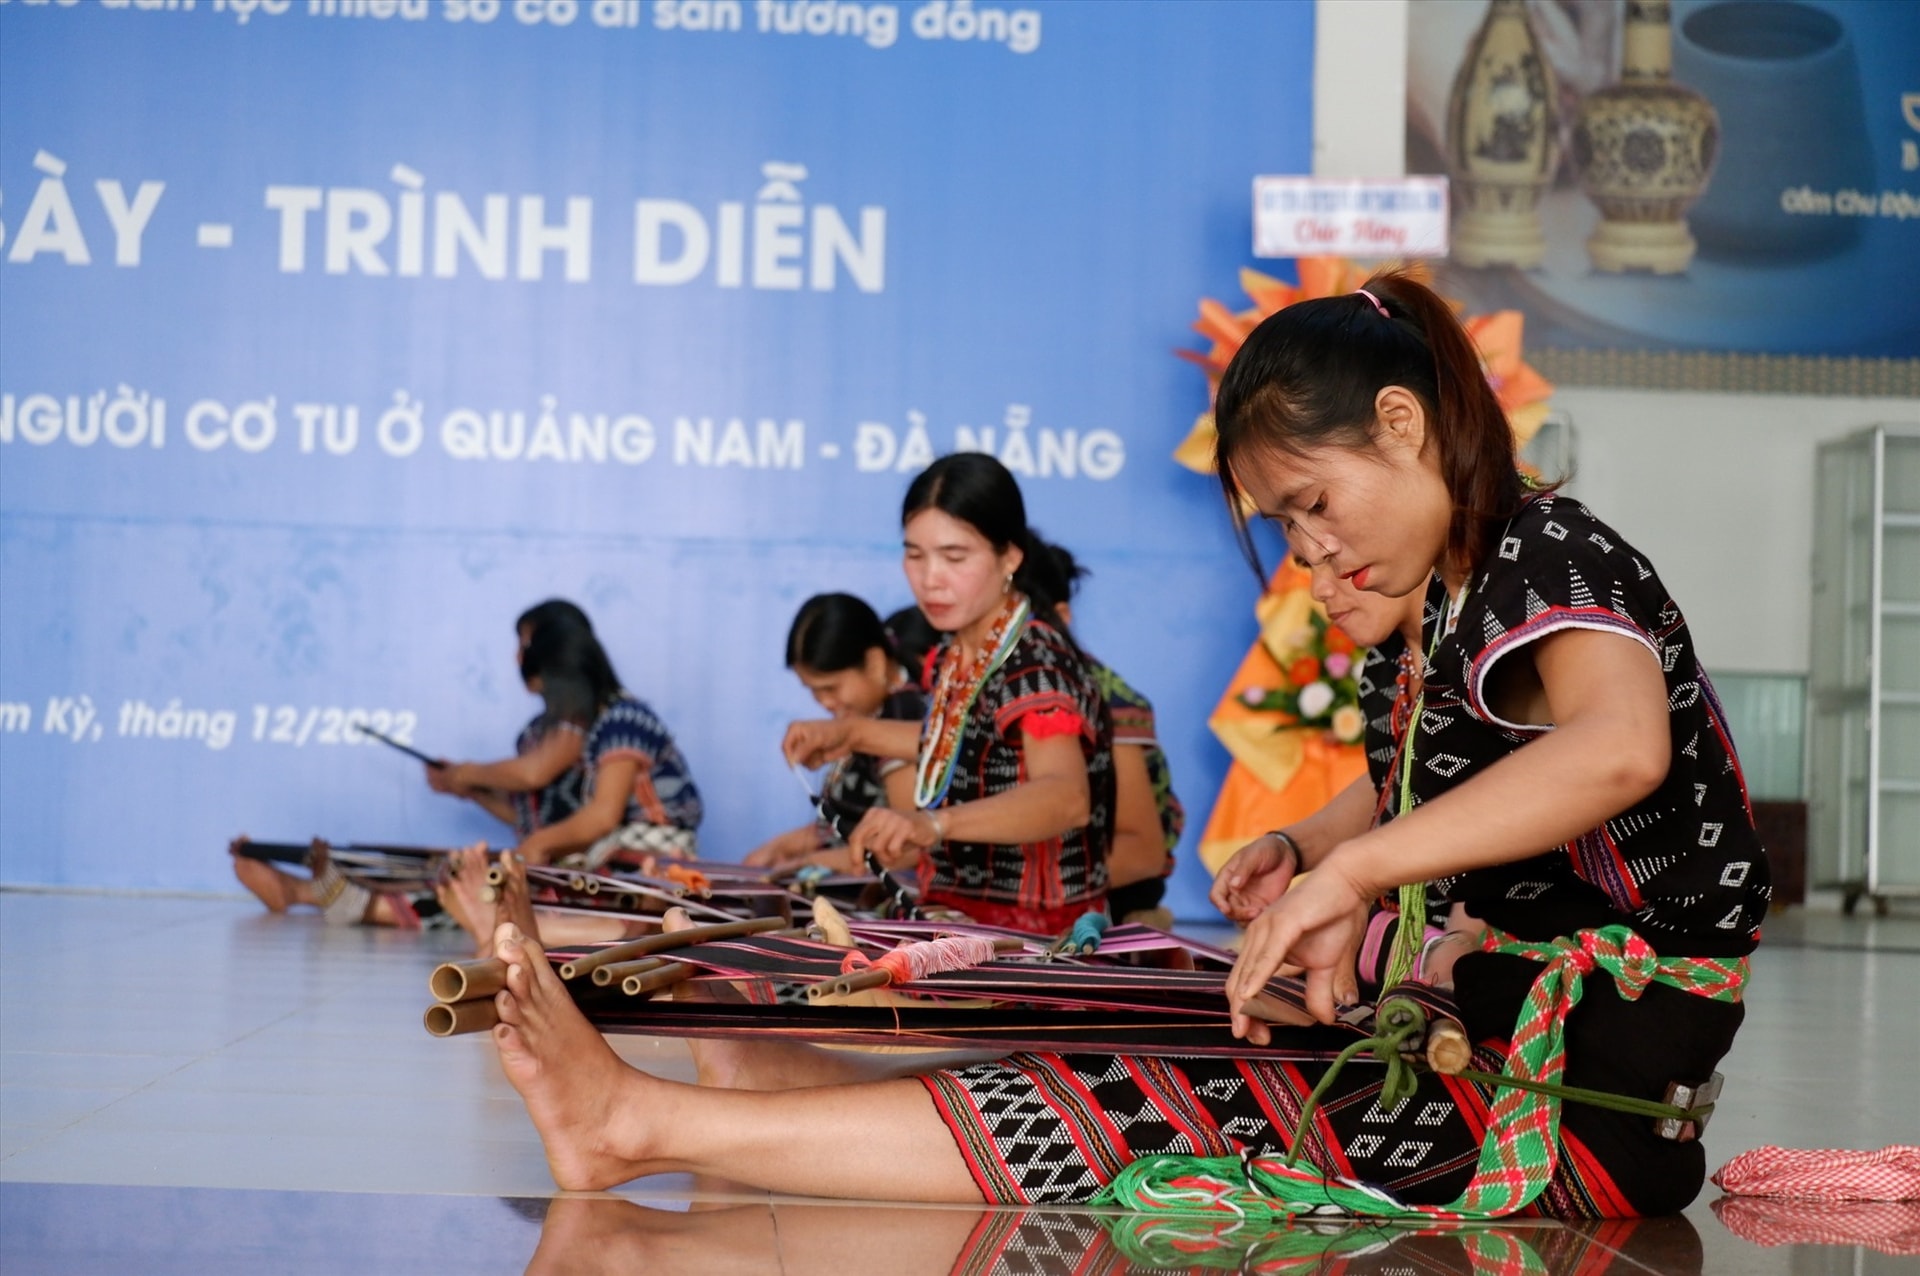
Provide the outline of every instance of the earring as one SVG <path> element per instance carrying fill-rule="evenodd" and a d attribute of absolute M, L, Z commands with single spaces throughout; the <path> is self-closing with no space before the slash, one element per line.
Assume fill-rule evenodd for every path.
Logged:
<path fill-rule="evenodd" d="M 1012 574 L 1008 574 L 1003 581 L 1003 595 L 1010 594 L 1012 589 L 1014 579 Z"/>

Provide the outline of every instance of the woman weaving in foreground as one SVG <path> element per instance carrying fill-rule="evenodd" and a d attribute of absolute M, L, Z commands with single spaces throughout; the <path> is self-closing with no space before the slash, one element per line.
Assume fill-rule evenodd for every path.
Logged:
<path fill-rule="evenodd" d="M 1447 602 L 1422 630 L 1425 655 L 1406 684 L 1380 822 L 1252 843 L 1222 872 L 1218 900 L 1252 926 L 1227 990 L 1236 1008 L 1285 961 L 1305 968 L 1309 1006 L 1330 1022 L 1374 897 L 1401 887 L 1416 909 L 1429 882 L 1488 926 L 1484 934 L 1395 955 L 1388 984 L 1418 956 L 1428 982 L 1452 980 L 1480 1071 L 1549 1079 L 1563 1054 L 1566 1084 L 1657 1102 L 1671 1083 L 1700 1084 L 1727 1050 L 1744 1012 L 1738 997 L 1770 891 L 1734 754 L 1681 616 L 1646 561 L 1572 500 L 1525 490 L 1514 471 L 1511 435 L 1468 339 L 1442 301 L 1420 284 L 1389 274 L 1356 295 L 1300 303 L 1264 321 L 1238 353 L 1218 391 L 1219 469 L 1232 508 L 1244 497 L 1285 526 L 1293 549 L 1361 588 L 1400 598 L 1440 578 Z M 507 1074 L 526 1100 L 562 1188 L 603 1188 L 643 1174 L 690 1169 L 812 1195 L 1022 1203 L 1090 1200 L 1136 1157 L 1282 1151 L 1320 1067 L 1262 1059 L 1268 1026 L 1235 1017 L 1248 1050 L 1236 1059 L 1025 1054 L 912 1077 L 830 1084 L 901 1062 L 853 1058 L 793 1079 L 814 1088 L 767 1093 L 670 1084 L 627 1068 L 583 1018 L 537 948 L 504 927 L 497 950 L 509 966 L 495 1037 Z M 1288 1199 L 1324 1200 L 1369 1214 L 1433 1208 L 1467 1215 L 1627 1216 L 1675 1211 L 1692 1200 L 1705 1174 L 1699 1143 L 1659 1138 L 1650 1119 L 1455 1077 L 1421 1074 L 1413 1097 L 1381 1105 L 1379 1070 L 1348 1068 L 1333 1081 L 1298 1151 L 1313 1168 L 1287 1181 Z M 835 1156 L 820 1156 L 813 1134 L 836 1130 Z"/>

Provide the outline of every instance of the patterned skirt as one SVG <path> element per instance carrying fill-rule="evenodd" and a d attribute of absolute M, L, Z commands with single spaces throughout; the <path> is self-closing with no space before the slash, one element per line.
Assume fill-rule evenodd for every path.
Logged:
<path fill-rule="evenodd" d="M 985 1200 L 998 1204 L 1084 1203 L 1134 1159 L 1159 1154 L 1214 1157 L 1286 1149 L 1306 1098 L 1324 1073 L 1324 1066 L 1241 1058 L 1160 1058 L 1108 1055 L 1023 1054 L 922 1078 Z M 1462 1079 L 1422 1073 L 1417 1094 L 1385 1109 L 1379 1104 L 1381 1071 L 1358 1063 L 1343 1070 L 1315 1113 L 1306 1142 L 1305 1157 L 1323 1170 L 1383 1188 L 1407 1203 L 1442 1205 L 1456 1199 L 1472 1177 L 1492 1100 L 1490 1091 Z M 1553 1183 L 1529 1212 L 1557 1218 L 1631 1217 L 1635 1212 L 1573 1132 L 1563 1130 L 1563 1149 Z M 1504 1064 L 1504 1051 L 1485 1045 L 1476 1052 L 1475 1068 L 1497 1073 Z"/>
<path fill-rule="evenodd" d="M 1158 1058 L 1103 1054 L 1024 1054 L 922 1078 L 984 1198 L 998 1205 L 1087 1201 L 1133 1160 L 1155 1154 L 1214 1157 L 1287 1150 L 1305 1100 L 1324 1074 L 1325 1065 L 1264 1059 L 1252 1048 L 1247 1058 Z M 1407 1204 L 1446 1205 L 1457 1199 L 1473 1176 L 1495 1091 L 1460 1078 L 1421 1072 L 1415 1095 L 1384 1109 L 1379 1101 L 1384 1070 L 1359 1058 L 1342 1070 L 1315 1113 L 1302 1150 L 1304 1160 L 1325 1172 L 1382 1188 Z M 1634 999 L 1618 997 L 1608 976 L 1594 972 L 1585 998 L 1566 1018 L 1566 1084 L 1656 1100 L 1670 1081 L 1704 1081 L 1728 1050 L 1745 1011 L 1740 1005 L 1715 1002 L 1655 983 Z M 1554 1178 L 1524 1214 L 1561 1219 L 1649 1217 L 1677 1212 L 1693 1200 L 1706 1178 L 1703 1145 L 1658 1138 L 1651 1119 L 1578 1103 L 1563 1104 Z M 1507 1038 L 1539 967 L 1523 957 L 1486 953 L 1463 956 L 1455 969 L 1462 1021 L 1477 1046 L 1472 1067 L 1486 1074 L 1504 1070 Z"/>

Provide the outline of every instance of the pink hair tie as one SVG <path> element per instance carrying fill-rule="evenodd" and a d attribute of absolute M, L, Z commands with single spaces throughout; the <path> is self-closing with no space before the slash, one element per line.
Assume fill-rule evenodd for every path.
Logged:
<path fill-rule="evenodd" d="M 1382 317 L 1391 318 L 1387 309 L 1373 293 L 1363 287 L 1355 290 L 1356 294 L 1364 297 L 1369 301 Z"/>

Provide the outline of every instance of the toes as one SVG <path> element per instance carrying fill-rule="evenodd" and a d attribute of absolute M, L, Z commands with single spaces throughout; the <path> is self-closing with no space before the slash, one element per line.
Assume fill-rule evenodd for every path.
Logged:
<path fill-rule="evenodd" d="M 498 992 L 494 998 L 496 1011 L 499 1015 L 503 1025 L 518 1025 L 524 1022 L 525 1018 L 519 998 L 514 995 L 511 990 Z M 511 985 L 512 973 L 510 969 L 509 980 Z"/>

